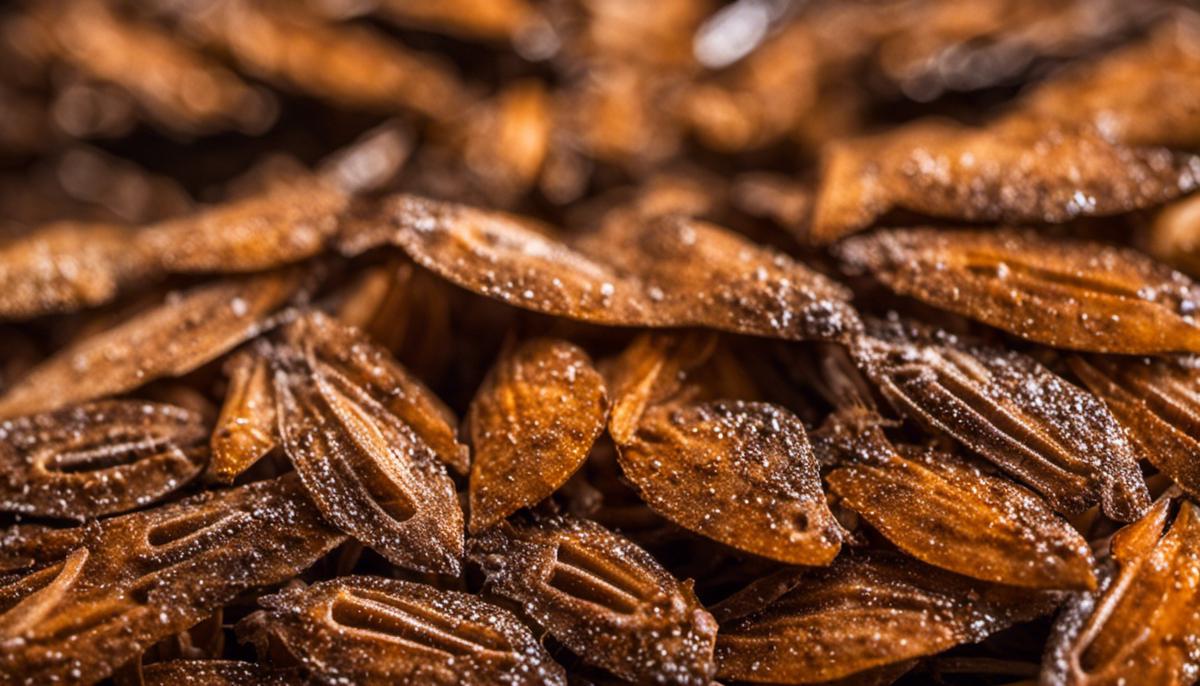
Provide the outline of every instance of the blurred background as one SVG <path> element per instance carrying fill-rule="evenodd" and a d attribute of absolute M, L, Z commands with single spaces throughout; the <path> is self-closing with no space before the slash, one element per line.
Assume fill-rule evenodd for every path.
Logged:
<path fill-rule="evenodd" d="M 815 165 L 827 142 L 933 114 L 976 123 L 1057 69 L 1138 38 L 1176 3 L 1114 0 L 884 0 L 834 2 L 789 0 L 336 0 L 32 0 L 6 3 L 0 17 L 0 235 L 17 235 L 47 221 L 65 219 L 140 224 L 157 221 L 314 169 L 327 170 L 357 190 L 400 189 L 537 214 L 564 224 L 587 224 L 588 198 L 647 181 L 724 199 L 739 213 L 727 221 L 740 227 L 759 220 L 798 231 L 806 220 Z"/>

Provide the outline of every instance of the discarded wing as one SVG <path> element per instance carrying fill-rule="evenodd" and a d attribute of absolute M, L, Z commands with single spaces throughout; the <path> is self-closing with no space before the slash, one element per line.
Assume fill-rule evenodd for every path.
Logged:
<path fill-rule="evenodd" d="M 197 477 L 204 466 L 206 429 L 198 415 L 182 408 L 136 400 L 100 401 L 0 422 L 0 510 L 36 516 L 83 519 L 135 509 L 165 497 Z"/>
<path fill-rule="evenodd" d="M 281 183 L 257 195 L 147 227 L 136 233 L 135 246 L 148 255 L 158 269 L 174 273 L 214 272 L 221 273 L 258 271 L 297 262 L 321 253 L 338 229 L 340 215 L 347 210 L 349 199 L 343 192 L 316 178 Z"/>
<path fill-rule="evenodd" d="M 743 333 L 791 339 L 838 339 L 855 332 L 860 325 L 844 288 L 789 257 L 750 242 L 714 225 L 680 218 L 624 218 L 571 245 L 553 236 L 549 228 L 512 215 L 402 195 L 384 201 L 378 223 L 342 233 L 342 250 L 350 255 L 389 241 L 398 244 L 419 264 L 468 289 L 519 307 L 600 324 L 661 327 L 702 326 Z"/>
<path fill-rule="evenodd" d="M 1000 476 L 991 475 L 951 454 L 928 450 L 898 450 L 887 445 L 864 448 L 865 460 L 834 469 L 825 477 L 831 491 L 903 551 L 924 562 L 972 578 L 1015 586 L 1046 589 L 1093 589 L 1096 583 L 1091 553 L 1085 539 L 1064 520 L 1056 516 L 1039 496 Z"/>
<path fill-rule="evenodd" d="M 441 590 L 422 584 L 370 576 L 345 576 L 308 586 L 296 585 L 260 600 L 266 610 L 243 621 L 238 627 L 239 637 L 264 647 L 276 639 L 320 681 L 340 681 L 366 686 L 406 683 L 450 686 L 499 684 L 565 686 L 565 675 L 526 626 L 508 611 L 466 593 Z"/>
<path fill-rule="evenodd" d="M 1164 21 L 1145 39 L 1050 81 L 1023 98 L 1009 115 L 981 127 L 971 128 L 933 121 L 918 121 L 873 137 L 835 142 L 825 153 L 810 238 L 823 243 L 867 227 L 893 208 L 949 219 L 1011 223 L 1064 222 L 1083 216 L 1109 215 L 1158 205 L 1197 188 L 1200 158 L 1189 152 L 1200 138 L 1200 117 L 1194 93 L 1200 78 L 1200 59 L 1194 49 L 1198 34 L 1195 23 L 1184 18 Z"/>
<path fill-rule="evenodd" d="M 1096 398 L 1059 377 L 1029 357 L 1013 351 L 990 347 L 946 334 L 938 335 L 898 322 L 875 322 L 853 351 L 861 366 L 898 410 L 931 427 L 946 432 L 1045 496 L 1052 508 L 1061 513 L 1076 514 L 1099 500 L 1104 513 L 1118 521 L 1130 521 L 1141 516 L 1149 505 L 1149 496 L 1137 463 L 1141 456 L 1104 405 Z"/>
<path fill-rule="evenodd" d="M 470 541 L 470 558 L 485 571 L 489 589 L 522 605 L 527 613 L 581 658 L 633 682 L 707 686 L 713 675 L 712 649 L 718 626 L 692 593 L 691 582 L 679 582 L 643 550 L 629 540 L 590 521 L 558 515 L 527 524 L 503 524 Z"/>
<path fill-rule="evenodd" d="M 458 574 L 463 550 L 463 515 L 451 480 L 430 447 L 414 431 L 376 401 L 367 392 L 313 355 L 282 344 L 275 349 L 275 391 L 282 444 L 315 504 L 331 522 L 398 565 L 423 571 Z"/>
<path fill-rule="evenodd" d="M 842 533 L 823 496 L 816 463 L 801 421 L 785 409 L 771 404 L 734 401 L 719 401 L 685 406 L 665 405 L 646 411 L 631 442 L 619 446 L 619 460 L 625 474 L 652 508 L 687 529 L 742 550 L 790 564 L 827 565 L 840 550 Z"/>
<path fill-rule="evenodd" d="M 836 142 L 827 149 L 808 239 L 823 244 L 866 228 L 891 211 L 905 210 L 927 216 L 961 221 L 1018 224 L 1037 222 L 1065 222 L 1082 216 L 1109 215 L 1162 204 L 1196 188 L 1200 157 L 1157 147 L 1125 146 L 1089 129 L 1047 127 L 1038 119 L 1010 118 L 978 130 L 940 121 L 919 121 L 874 137 Z"/>
<path fill-rule="evenodd" d="M 211 456 L 207 472 L 211 479 L 229 484 L 278 444 L 276 407 L 269 345 L 254 345 L 236 354 L 225 364 L 230 382 L 211 440 Z"/>
<path fill-rule="evenodd" d="M 1136 252 L 1091 242 L 1043 239 L 1028 232 L 1001 230 L 979 231 L 941 231 L 929 229 L 883 231 L 847 240 L 838 251 L 847 265 L 866 270 L 895 291 L 1047 345 L 1082 350 L 1134 354 L 1200 351 L 1200 324 L 1192 316 L 1200 300 L 1200 287 L 1187 277 Z"/>
<path fill-rule="evenodd" d="M 710 223 L 679 216 L 650 217 L 639 214 L 619 214 L 595 233 L 582 235 L 577 242 L 579 251 L 602 258 L 640 280 L 650 301 L 651 323 L 631 322 L 664 326 L 703 326 L 732 332 L 788 339 L 842 339 L 858 331 L 860 325 L 856 311 L 847 303 L 847 289 L 793 258 L 749 241 L 736 233 Z"/>
<path fill-rule="evenodd" d="M 826 565 L 840 550 L 842 532 L 825 502 L 815 460 L 802 422 L 786 409 L 768 403 L 727 400 L 727 394 L 738 394 L 740 383 L 722 371 L 719 343 L 711 334 L 696 333 L 679 335 L 664 332 L 640 336 L 609 366 L 614 398 L 610 426 L 622 471 L 649 507 L 680 526 L 735 548 L 789 564 Z"/>
<path fill-rule="evenodd" d="M 1053 686 L 1086 686 L 1128 683 L 1182 684 L 1192 682 L 1200 666 L 1200 658 L 1193 637 L 1200 628 L 1196 578 L 1200 575 L 1200 524 L 1195 505 L 1189 500 L 1163 497 L 1143 519 L 1118 531 L 1111 540 L 1111 554 L 1118 567 L 1098 594 L 1078 594 L 1060 614 L 1045 657 L 1042 682 Z"/>
<path fill-rule="evenodd" d="M 208 362 L 265 329 L 269 316 L 298 293 L 304 273 L 296 267 L 280 271 L 227 279 L 200 286 L 130 318 L 109 329 L 71 344 L 26 374 L 0 398 L 0 417 L 30 414 L 129 391 L 163 376 L 180 376 Z"/>
<path fill-rule="evenodd" d="M 733 621 L 722 628 L 717 644 L 718 676 L 725 679 L 768 683 L 813 684 L 835 680 L 874 668 L 936 653 L 958 644 L 975 642 L 1002 628 L 1049 613 L 1056 603 L 1056 595 L 974 581 L 897 556 L 879 554 L 843 556 L 828 568 L 812 570 L 806 579 L 762 611 Z"/>
<path fill-rule="evenodd" d="M 1070 367 L 1086 386 L 1102 400 L 1141 449 L 1147 460 L 1193 497 L 1200 497 L 1200 466 L 1195 458 L 1200 452 L 1200 384 L 1200 370 L 1179 361 L 1163 359 L 1090 356 L 1070 358 Z"/>
<path fill-rule="evenodd" d="M 605 425 L 606 399 L 604 381 L 584 351 L 565 341 L 554 339 L 532 339 L 499 360 L 475 396 L 468 417 L 474 453 L 470 482 L 470 531 L 477 532 L 489 528 L 520 509 L 534 505 L 554 493 L 580 468 Z"/>
<path fill-rule="evenodd" d="M 0 247 L 0 319 L 25 319 L 42 315 L 74 311 L 103 304 L 114 298 L 121 289 L 143 277 L 151 269 L 152 261 L 138 250 L 129 250 L 133 232 L 120 225 L 67 223 L 49 224 L 18 240 L 10 240 Z"/>
<path fill-rule="evenodd" d="M 295 478 L 287 477 L 223 492 L 209 492 L 181 502 L 104 521 L 85 532 L 80 548 L 0 589 L 0 595 L 17 600 L 6 604 L 0 618 L 0 674 L 21 675 L 21 684 L 101 680 L 160 639 L 190 627 L 245 590 L 289 580 L 343 540 L 343 536 L 328 528 L 307 500 Z"/>

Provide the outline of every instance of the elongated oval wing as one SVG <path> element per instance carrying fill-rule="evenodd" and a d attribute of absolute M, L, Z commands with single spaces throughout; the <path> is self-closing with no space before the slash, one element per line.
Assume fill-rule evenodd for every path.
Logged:
<path fill-rule="evenodd" d="M 152 503 L 186 485 L 202 471 L 205 455 L 203 444 L 207 432 L 199 416 L 181 407 L 131 400 L 117 400 L 89 403 L 46 413 L 0 422 L 0 510 L 38 516 L 82 519 L 131 510 Z"/>
<path fill-rule="evenodd" d="M 826 477 L 832 492 L 903 551 L 932 565 L 980 580 L 1030 588 L 1091 590 L 1096 586 L 1092 557 L 1085 538 L 1052 512 L 1040 497 L 1002 477 L 988 474 L 953 455 L 931 451 L 908 451 L 907 455 L 893 449 L 891 453 L 833 470 Z"/>
<path fill-rule="evenodd" d="M 367 229 L 342 233 L 341 250 L 352 255 L 371 247 L 392 242 L 399 245 L 419 264 L 465 288 L 499 300 L 538 311 L 604 323 L 624 323 L 633 318 L 649 319 L 649 308 L 636 283 L 624 277 L 614 267 L 575 250 L 553 235 L 550 228 L 512 215 L 409 196 L 397 196 L 386 201 L 379 221 L 366 225 Z"/>
<path fill-rule="evenodd" d="M 114 327 L 74 343 L 34 368 L 0 397 L 0 418 L 35 413 L 129 391 L 157 378 L 182 375 L 215 358 L 263 330 L 268 316 L 294 296 L 301 284 L 302 270 L 290 269 L 219 281 L 198 287 L 128 319 Z"/>
<path fill-rule="evenodd" d="M 583 350 L 565 341 L 554 339 L 532 339 L 498 361 L 475 396 L 468 415 L 474 453 L 470 482 L 470 531 L 482 531 L 524 507 L 531 506 L 551 495 L 569 479 L 586 459 L 594 441 L 604 429 L 606 409 L 605 383 Z"/>
<path fill-rule="evenodd" d="M 142 253 L 129 247 L 133 232 L 123 227 L 99 224 L 57 223 L 42 227 L 27 235 L 0 245 L 0 319 L 24 319 L 52 313 L 69 312 L 102 304 L 114 298 L 121 289 L 150 271 L 151 261 Z"/>
<path fill-rule="evenodd" d="M 839 552 L 842 532 L 826 504 L 812 451 L 801 421 L 783 408 L 765 403 L 719 401 L 701 404 L 656 406 L 646 411 L 631 442 L 619 445 L 618 457 L 624 473 L 650 507 L 681 526 L 741 550 L 791 564 L 821 565 L 829 563 Z"/>
<path fill-rule="evenodd" d="M 894 290 L 940 308 L 950 310 L 1034 341 L 1058 347 L 1101 352 L 1129 353 L 1200 352 L 1200 323 L 1192 316 L 1200 300 L 1200 287 L 1185 276 L 1134 251 L 1092 242 L 1041 238 L 1031 233 L 1007 230 L 959 231 L 911 229 L 882 231 L 846 240 L 838 250 L 847 265 L 866 270 Z"/>
<path fill-rule="evenodd" d="M 708 686 L 713 675 L 712 653 L 717 626 L 714 620 L 698 602 L 688 582 L 681 583 L 636 544 L 590 521 L 559 515 L 528 524 L 503 524 L 470 541 L 470 558 L 484 570 L 490 589 L 521 604 L 529 615 L 585 660 L 634 682 Z"/>
<path fill-rule="evenodd" d="M 664 327 L 697 326 L 790 339 L 845 337 L 859 328 L 858 316 L 848 304 L 849 291 L 790 258 L 714 225 L 682 219 L 645 220 L 638 215 L 624 216 L 572 245 L 554 236 L 551 229 L 516 216 L 409 196 L 395 196 L 384 203 L 383 216 L 365 230 L 346 232 L 342 238 L 343 250 L 352 254 L 381 243 L 392 242 L 404 249 L 416 262 L 465 288 L 516 306 L 600 324 Z"/>
<path fill-rule="evenodd" d="M 849 290 L 788 256 L 756 243 L 717 225 L 684 217 L 668 216 L 651 219 L 635 213 L 619 213 L 594 233 L 582 235 L 576 243 L 577 249 L 597 259 L 603 259 L 641 282 L 653 319 L 649 322 L 633 321 L 629 324 L 665 326 L 701 326 L 732 332 L 787 339 L 841 340 L 860 330 L 858 315 L 848 303 Z"/>
<path fill-rule="evenodd" d="M 314 177 L 275 185 L 258 195 L 214 207 L 147 227 L 137 234 L 135 245 L 153 257 L 160 269 L 170 272 L 250 272 L 278 267 L 312 257 L 323 250 L 338 228 L 338 220 L 348 204 L 347 196 Z"/>
<path fill-rule="evenodd" d="M 979 641 L 995 631 L 1052 611 L 1057 595 L 978 582 L 895 555 L 881 554 L 842 556 L 830 567 L 812 570 L 807 578 L 764 610 L 723 625 L 717 644 L 718 675 L 725 679 L 754 682 L 808 684 L 826 682 L 941 651 L 959 644 Z"/>
<path fill-rule="evenodd" d="M 975 128 L 928 120 L 918 121 L 875 136 L 834 142 L 826 149 L 810 237 L 824 243 L 868 226 L 891 210 L 898 209 L 955 220 L 1016 223 L 1069 221 L 1078 217 L 1109 215 L 1157 205 L 1195 189 L 1197 183 L 1195 147 L 1200 137 L 1200 109 L 1193 94 L 1200 83 L 1200 60 L 1193 49 L 1198 37 L 1195 24 L 1182 16 L 1161 22 L 1147 37 L 1096 60 L 1087 60 L 1018 100 L 1008 115 Z"/>
<path fill-rule="evenodd" d="M 1045 222 L 1061 223 L 1080 217 L 1109 215 L 1155 206 L 1195 189 L 1195 155 L 1158 146 L 1146 147 L 1123 144 L 1094 129 L 1015 115 L 976 129 L 942 121 L 917 121 L 875 136 L 837 141 L 826 149 L 821 167 L 821 178 L 808 239 L 825 244 L 868 227 L 892 210 L 903 210 L 948 220 L 1018 224 Z"/>
<path fill-rule="evenodd" d="M 561 667 L 554 662 L 527 627 L 506 610 L 465 593 L 441 590 L 422 584 L 368 576 L 346 576 L 308 586 L 296 585 L 259 601 L 268 609 L 238 626 L 241 638 L 261 643 L 273 638 L 279 641 L 320 680 L 341 680 L 365 686 L 405 683 L 449 686 L 498 684 L 564 686 L 567 680 Z"/>
<path fill-rule="evenodd" d="M 283 446 L 318 508 L 334 524 L 396 564 L 424 571 L 458 574 L 463 550 L 463 515 L 451 480 L 433 452 L 419 436 L 353 382 L 328 365 L 283 344 L 276 351 L 275 391 Z"/>
<path fill-rule="evenodd" d="M 872 323 L 871 334 L 860 340 L 853 354 L 884 395 L 901 412 L 954 437 L 1041 493 L 1057 512 L 1075 514 L 1099 500 L 1106 515 L 1125 522 L 1139 517 L 1149 505 L 1149 495 L 1137 464 L 1140 455 L 1103 404 L 1093 396 L 1058 377 L 1028 356 L 920 330 L 902 323 Z"/>

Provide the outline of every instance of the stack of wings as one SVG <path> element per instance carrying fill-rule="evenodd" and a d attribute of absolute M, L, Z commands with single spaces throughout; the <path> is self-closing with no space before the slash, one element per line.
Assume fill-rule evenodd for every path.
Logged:
<path fill-rule="evenodd" d="M 122 686 L 769 684 L 1035 684 L 1070 686 L 1193 684 L 1200 676 L 1200 71 L 1200 9 L 1168 0 L 659 0 L 25 0 L 0 7 L 0 686 L 110 683 Z"/>

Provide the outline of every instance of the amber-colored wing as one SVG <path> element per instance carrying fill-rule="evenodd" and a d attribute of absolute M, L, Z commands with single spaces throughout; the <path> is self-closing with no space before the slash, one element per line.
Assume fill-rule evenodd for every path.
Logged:
<path fill-rule="evenodd" d="M 1112 555 L 1118 568 L 1098 595 L 1084 594 L 1077 596 L 1060 615 L 1046 653 L 1042 677 L 1044 683 L 1056 686 L 1093 686 L 1124 683 L 1189 684 L 1200 665 L 1192 638 L 1200 629 L 1196 579 L 1200 573 L 1200 523 L 1194 503 L 1181 499 L 1173 521 L 1167 524 L 1174 506 L 1171 498 L 1165 497 L 1141 520 L 1117 532 L 1111 541 Z"/>
<path fill-rule="evenodd" d="M 1141 456 L 1101 401 L 1022 354 L 930 332 L 898 322 L 875 322 L 853 351 L 861 366 L 898 410 L 931 427 L 946 432 L 1041 493 L 1058 513 L 1077 513 L 1099 500 L 1106 514 L 1123 522 L 1138 518 L 1149 505 L 1149 495 L 1137 463 Z"/>
<path fill-rule="evenodd" d="M 199 416 L 183 408 L 135 400 L 116 400 L 89 403 L 42 414 L 20 417 L 0 424 L 0 510 L 38 516 L 81 519 L 131 510 L 152 503 L 187 485 L 202 470 L 206 456 L 203 443 L 208 433 Z"/>
<path fill-rule="evenodd" d="M 681 583 L 636 544 L 590 521 L 560 515 L 528 524 L 503 524 L 470 541 L 470 558 L 484 569 L 490 589 L 521 604 L 527 612 L 564 644 L 586 660 L 633 682 L 707 686 L 713 675 L 712 653 L 717 624 L 698 602 L 689 582 Z"/>
<path fill-rule="evenodd" d="M 762 611 L 734 621 L 722 628 L 717 645 L 718 675 L 725 679 L 772 683 L 813 684 L 842 678 L 870 669 L 932 654 L 962 643 L 976 642 L 1001 628 L 1051 612 L 1057 599 L 1056 595 L 975 581 L 894 555 L 874 554 L 844 556 L 827 568 L 813 570 L 805 580 Z"/>
<path fill-rule="evenodd" d="M 1042 238 L 1028 232 L 1004 230 L 982 231 L 941 231 L 929 229 L 883 231 L 847 240 L 838 250 L 848 266 L 866 270 L 895 291 L 1047 345 L 1100 352 L 1145 353 L 1200 351 L 1200 324 L 1193 316 L 1200 299 L 1200 287 L 1187 277 L 1135 251 L 1092 242 Z"/>
<path fill-rule="evenodd" d="M 237 628 L 240 637 L 265 648 L 276 639 L 319 680 L 346 681 L 363 686 L 385 686 L 399 683 L 428 684 L 440 686 L 511 684 L 515 686 L 565 686 L 566 678 L 562 668 L 553 661 L 528 628 L 508 611 L 466 593 L 441 590 L 421 584 L 369 576 L 345 576 L 308 586 L 295 585 L 260 601 L 268 609 L 243 621 Z"/>
<path fill-rule="evenodd" d="M 607 404 L 604 381 L 582 349 L 559 339 L 532 339 L 499 360 L 474 398 L 468 417 L 474 451 L 470 482 L 470 531 L 482 531 L 524 507 L 532 506 L 557 491 L 586 460 L 593 443 L 604 429 Z"/>
<path fill-rule="evenodd" d="M 34 368 L 0 397 L 0 416 L 30 414 L 129 391 L 157 378 L 182 375 L 211 360 L 262 331 L 270 315 L 295 295 L 301 284 L 302 273 L 298 268 L 218 281 L 198 287 L 128 319 L 113 327 L 74 343 Z"/>

